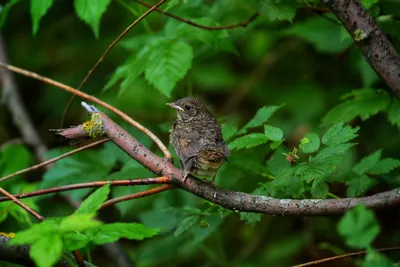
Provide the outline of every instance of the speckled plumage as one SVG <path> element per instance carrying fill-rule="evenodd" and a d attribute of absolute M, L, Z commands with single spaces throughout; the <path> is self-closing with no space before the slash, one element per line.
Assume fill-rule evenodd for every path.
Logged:
<path fill-rule="evenodd" d="M 223 139 L 220 125 L 210 112 L 206 108 L 197 98 L 187 97 L 168 104 L 177 110 L 177 119 L 172 126 L 170 133 L 170 142 L 173 146 L 180 160 L 180 165 L 185 174 L 185 178 L 190 174 L 199 178 L 214 177 L 220 167 L 230 154 L 230 152 Z"/>

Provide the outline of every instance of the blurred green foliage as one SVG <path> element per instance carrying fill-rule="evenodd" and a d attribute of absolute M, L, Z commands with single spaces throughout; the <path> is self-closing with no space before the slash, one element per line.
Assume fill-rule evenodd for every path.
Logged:
<path fill-rule="evenodd" d="M 150 129 L 167 144 L 169 127 L 175 118 L 174 112 L 166 107 L 165 103 L 189 95 L 200 96 L 220 120 L 224 137 L 232 151 L 229 161 L 217 174 L 216 184 L 227 189 L 282 198 L 322 198 L 359 197 L 399 187 L 400 154 L 399 150 L 400 104 L 372 69 L 339 21 L 316 0 L 235 0 L 207 1 L 169 0 L 160 8 L 185 19 L 206 26 L 214 27 L 236 24 L 249 18 L 257 11 L 260 15 L 245 27 L 221 30 L 210 30 L 197 28 L 155 11 L 133 28 L 111 51 L 82 89 L 122 110 Z M 153 186 L 129 187 L 102 188 L 97 190 L 83 189 L 61 193 L 77 200 L 85 200 L 76 212 L 60 197 L 54 195 L 23 199 L 25 203 L 49 219 L 39 225 L 23 208 L 8 202 L 0 203 L 1 232 L 18 232 L 15 244 L 32 244 L 31 254 L 39 266 L 49 266 L 60 257 L 63 250 L 83 249 L 90 250 L 92 261 L 99 266 L 114 266 L 114 259 L 105 259 L 96 246 L 123 238 L 137 240 L 152 237 L 140 242 L 122 241 L 122 246 L 136 266 L 287 266 L 356 249 L 367 249 L 367 256 L 358 260 L 343 260 L 335 262 L 341 266 L 390 266 L 399 260 L 399 253 L 381 254 L 373 248 L 391 246 L 400 242 L 399 221 L 398 209 L 373 212 L 360 205 L 346 213 L 341 219 L 330 217 L 296 218 L 232 212 L 179 190 L 172 190 L 149 197 L 123 202 L 96 214 L 108 223 L 100 224 L 92 219 L 107 196 L 117 197 L 145 190 Z M 27 1 L 11 0 L 1 5 L 0 18 L 2 37 L 10 64 L 33 71 L 63 83 L 76 87 L 114 39 L 147 8 L 132 0 L 79 0 L 69 1 L 35 0 Z M 110 142 L 102 146 L 58 161 L 49 171 L 35 171 L 6 181 L 1 186 L 12 193 L 28 192 L 54 186 L 101 180 L 146 178 L 154 176 Z M 47 129 L 58 128 L 70 95 L 56 88 L 22 76 L 15 76 L 20 92 L 39 134 L 51 149 L 47 155 L 50 159 L 72 149 L 63 141 L 55 138 Z M 21 136 L 8 110 L 0 106 L 0 177 L 4 176 L 37 163 L 31 148 L 14 141 Z M 400 2 L 396 0 L 363 0 L 363 4 L 388 36 L 399 52 Z M 76 100 L 66 116 L 64 126 L 77 125 L 86 119 L 86 114 Z M 146 146 L 161 154 L 146 135 L 122 123 L 120 118 L 106 112 Z"/>

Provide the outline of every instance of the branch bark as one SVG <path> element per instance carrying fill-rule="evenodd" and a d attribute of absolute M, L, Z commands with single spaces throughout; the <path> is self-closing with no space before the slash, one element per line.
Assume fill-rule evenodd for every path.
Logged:
<path fill-rule="evenodd" d="M 323 199 L 306 199 L 302 200 L 288 199 L 280 199 L 264 196 L 232 191 L 219 188 L 211 184 L 190 176 L 183 182 L 183 176 L 182 172 L 166 159 L 158 156 L 144 146 L 102 112 L 96 112 L 97 109 L 84 103 L 85 108 L 93 115 L 97 120 L 101 120 L 101 123 L 94 123 L 94 125 L 101 125 L 103 133 L 109 137 L 112 141 L 133 158 L 149 170 L 160 176 L 169 176 L 172 183 L 184 190 L 228 209 L 238 212 L 252 212 L 277 215 L 333 215 L 340 214 L 362 202 L 369 208 L 376 209 L 380 209 L 400 204 L 400 188 L 385 192 L 361 198 Z M 81 126 L 77 126 L 74 128 L 68 128 L 68 135 L 73 138 L 73 129 L 77 129 L 77 134 L 82 135 Z M 60 135 L 63 130 L 59 130 Z"/>
<path fill-rule="evenodd" d="M 343 24 L 353 38 L 355 42 L 359 47 L 364 56 L 372 67 L 381 78 L 385 81 L 388 86 L 397 96 L 400 100 L 400 57 L 393 46 L 373 19 L 368 13 L 359 0 L 320 0 L 328 6 Z"/>

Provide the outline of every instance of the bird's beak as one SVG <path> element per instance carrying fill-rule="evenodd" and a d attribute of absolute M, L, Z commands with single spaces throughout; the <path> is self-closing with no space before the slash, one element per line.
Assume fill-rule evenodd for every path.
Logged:
<path fill-rule="evenodd" d="M 175 109 L 180 111 L 184 111 L 184 109 L 174 103 L 167 103 L 165 104 Z"/>

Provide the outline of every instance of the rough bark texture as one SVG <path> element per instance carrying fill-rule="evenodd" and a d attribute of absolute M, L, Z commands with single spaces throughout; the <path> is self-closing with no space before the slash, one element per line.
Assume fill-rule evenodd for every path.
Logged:
<path fill-rule="evenodd" d="M 393 46 L 373 19 L 368 13 L 359 0 L 322 0 L 334 13 L 351 35 L 358 46 L 369 63 L 380 77 L 385 81 L 388 86 L 397 96 L 400 100 L 400 57 Z"/>

